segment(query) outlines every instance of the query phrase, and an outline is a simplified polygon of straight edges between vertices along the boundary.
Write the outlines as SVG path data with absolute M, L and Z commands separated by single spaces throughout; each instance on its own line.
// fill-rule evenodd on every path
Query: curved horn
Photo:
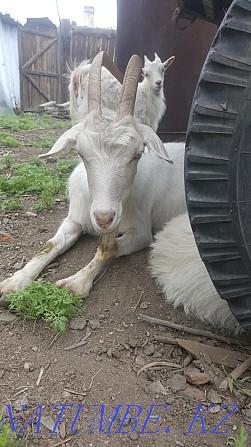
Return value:
M 118 121 L 122 118 L 127 115 L 133 115 L 136 95 L 138 84 L 138 79 L 142 69 L 142 63 L 141 58 L 137 55 L 133 55 L 129 61 L 126 70 L 122 87 L 116 120 Z
M 102 114 L 101 109 L 101 71 L 103 65 L 121 84 L 123 80 L 123 77 L 119 70 L 110 57 L 106 52 L 99 52 L 95 57 L 91 65 L 89 74 L 88 91 L 88 113 L 92 111 L 96 111 L 100 115 Z

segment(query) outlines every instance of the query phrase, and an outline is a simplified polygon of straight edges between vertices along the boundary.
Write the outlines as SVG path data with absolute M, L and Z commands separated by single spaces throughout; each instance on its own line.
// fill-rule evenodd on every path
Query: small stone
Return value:
M 21 261 L 15 263 L 14 265 L 14 269 L 16 270 L 20 270 L 25 264 L 25 262 L 23 258 Z
M 203 400 L 204 400 L 204 393 L 196 387 L 191 385 L 187 385 L 185 389 L 182 393 L 181 395 L 182 395 L 186 398 L 187 398 L 200 402 Z
M 251 408 L 247 409 L 245 411 L 245 417 L 249 419 L 251 419 Z
M 79 317 L 75 317 L 73 318 L 72 318 L 69 324 L 69 328 L 73 330 L 83 330 L 85 328 L 86 324 L 86 320 L 83 318 Z
M 139 307 L 142 309 L 147 309 L 149 304 L 150 303 L 144 302 L 142 302 Z
M 136 365 L 140 367 L 140 368 L 144 366 L 145 364 L 145 359 L 139 355 L 138 355 L 135 360 Z
M 220 412 L 221 408 L 221 406 L 219 405 L 217 405 L 210 408 L 210 413 L 214 413 L 213 414 Z
M 27 372 L 31 370 L 31 366 L 32 364 L 28 362 L 25 362 L 24 365 L 24 370 Z
M 211 390 L 207 393 L 207 397 L 210 402 L 214 404 L 220 404 L 222 403 L 222 399 L 216 391 L 212 389 L 213 390 Z
M 119 359 L 121 356 L 120 352 L 116 349 L 112 349 L 112 357 Z
M 37 214 L 33 212 L 29 211 L 27 211 L 26 214 L 27 216 L 36 217 L 37 217 Z
M 235 425 L 233 425 L 232 429 L 234 430 L 232 431 L 236 431 L 237 430 L 237 426 Z
M 167 390 L 160 381 L 161 380 L 156 380 L 156 381 L 152 383 L 147 387 L 150 392 L 157 394 L 167 395 Z
M 186 378 L 180 374 L 175 374 L 172 378 L 168 380 L 168 384 L 174 393 L 185 390 L 186 386 Z
M 187 368 L 184 373 L 186 380 L 193 385 L 197 386 L 208 383 L 210 381 L 210 377 L 205 373 L 201 373 L 197 368 L 189 367 L 191 368 Z
M 38 347 L 37 346 L 33 346 L 31 349 L 35 352 L 37 352 L 38 351 Z
M 63 398 L 65 398 L 66 399 L 70 397 L 72 395 L 67 391 L 63 391 L 62 394 Z
M 107 351 L 107 356 L 108 358 L 112 358 L 112 350 L 110 347 Z
M 134 441 L 138 439 L 139 437 L 138 433 L 134 432 L 132 433 L 130 433 L 129 438 Z
M 0 314 L 0 325 L 3 324 L 1 325 L 9 324 L 13 323 L 17 318 L 18 317 L 14 315 L 9 312 L 3 312 L 1 313 Z
M 51 416 L 43 416 L 42 415 L 41 420 L 42 425 L 43 425 L 51 431 L 53 431 L 54 425 L 55 427 L 55 422 L 53 420 Z M 59 430 L 57 429 L 54 431 L 57 433 L 59 433 Z
M 184 447 L 184 444 L 182 442 L 178 441 L 176 441 L 175 444 L 180 447 Z
M 100 326 L 100 321 L 97 319 L 93 319 L 89 321 L 89 327 L 92 329 L 98 329 Z
M 13 406 L 16 411 L 21 411 L 24 405 L 28 405 L 28 400 L 26 396 L 25 395 L 15 401 Z
M 147 356 L 153 355 L 153 354 L 155 351 L 155 346 L 152 344 L 148 345 L 147 344 L 144 348 L 144 354 Z
M 174 403 L 175 399 L 173 397 L 169 397 L 171 398 L 166 399 L 166 403 L 169 405 L 172 405 Z

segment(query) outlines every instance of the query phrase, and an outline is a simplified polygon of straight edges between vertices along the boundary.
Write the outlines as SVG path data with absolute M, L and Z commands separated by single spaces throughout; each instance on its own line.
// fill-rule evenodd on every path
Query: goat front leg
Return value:
M 78 222 L 74 221 L 68 217 L 62 224 L 53 238 L 47 241 L 36 254 L 22 269 L 17 271 L 14 275 L 0 283 L 0 294 L 2 297 L 1 303 L 5 300 L 5 295 L 9 293 L 16 292 L 23 288 L 36 278 L 45 267 L 56 257 L 65 251 L 73 245 L 83 231 L 82 227 Z
M 101 240 L 101 244 L 98 248 L 94 257 L 90 263 L 75 274 L 67 278 L 57 281 L 56 284 L 59 288 L 67 287 L 71 293 L 87 296 L 90 292 L 92 288 L 93 282 L 100 271 L 111 258 L 131 254 L 144 248 L 150 245 L 152 241 L 152 236 L 150 232 L 148 236 L 140 237 L 138 232 L 133 229 L 128 231 L 122 237 L 117 237 L 117 231 L 106 235 L 102 235 Z
M 117 249 L 117 231 L 110 234 L 104 235 L 101 238 L 101 243 L 97 250 L 95 255 L 91 262 L 82 269 L 75 274 L 67 278 L 57 281 L 56 284 L 59 288 L 67 287 L 70 292 L 74 294 L 78 294 L 82 296 L 87 296 L 90 292 L 92 288 L 93 282 L 95 278 L 107 262 L 109 260 L 116 255 Z

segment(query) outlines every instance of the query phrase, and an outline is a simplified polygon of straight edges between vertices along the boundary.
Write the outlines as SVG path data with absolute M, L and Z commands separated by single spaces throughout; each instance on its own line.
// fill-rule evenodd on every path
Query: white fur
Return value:
M 170 58 L 163 63 L 155 52 L 155 59 L 151 63 L 145 55 L 145 64 L 142 70 L 143 81 L 138 84 L 134 115 L 140 122 L 149 126 L 156 132 L 160 121 L 164 115 L 166 110 L 166 104 L 163 87 L 164 81 L 164 76 L 166 69 L 174 62 L 174 57 Z M 90 66 L 89 61 L 84 61 L 71 73 L 69 86 L 70 98 L 70 113 L 73 126 L 80 122 L 87 114 L 87 98 L 89 74 Z M 109 71 L 104 67 L 102 67 L 101 100 L 102 108 L 116 111 L 118 107 L 119 99 L 121 91 L 121 85 L 117 79 L 113 77 Z M 76 84 L 74 91 L 74 83 Z
M 163 230 L 158 233 L 152 246 L 152 250 L 150 254 L 150 267 L 152 275 L 157 278 L 157 282 L 165 295 L 166 301 L 175 307 L 183 306 L 186 314 L 194 315 L 201 320 L 229 331 L 235 333 L 242 329 L 239 324 L 232 314 L 226 301 L 220 298 L 200 257 L 194 238 L 187 213 L 172 220 L 164 226 Z

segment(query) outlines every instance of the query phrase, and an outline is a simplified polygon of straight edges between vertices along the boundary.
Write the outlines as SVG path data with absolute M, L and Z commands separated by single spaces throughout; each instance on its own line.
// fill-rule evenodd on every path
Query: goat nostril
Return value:
M 113 220 L 115 216 L 115 212 L 111 212 L 113 213 L 94 213 L 94 216 L 96 221 L 100 228 L 105 229 L 109 227 L 113 221 Z

